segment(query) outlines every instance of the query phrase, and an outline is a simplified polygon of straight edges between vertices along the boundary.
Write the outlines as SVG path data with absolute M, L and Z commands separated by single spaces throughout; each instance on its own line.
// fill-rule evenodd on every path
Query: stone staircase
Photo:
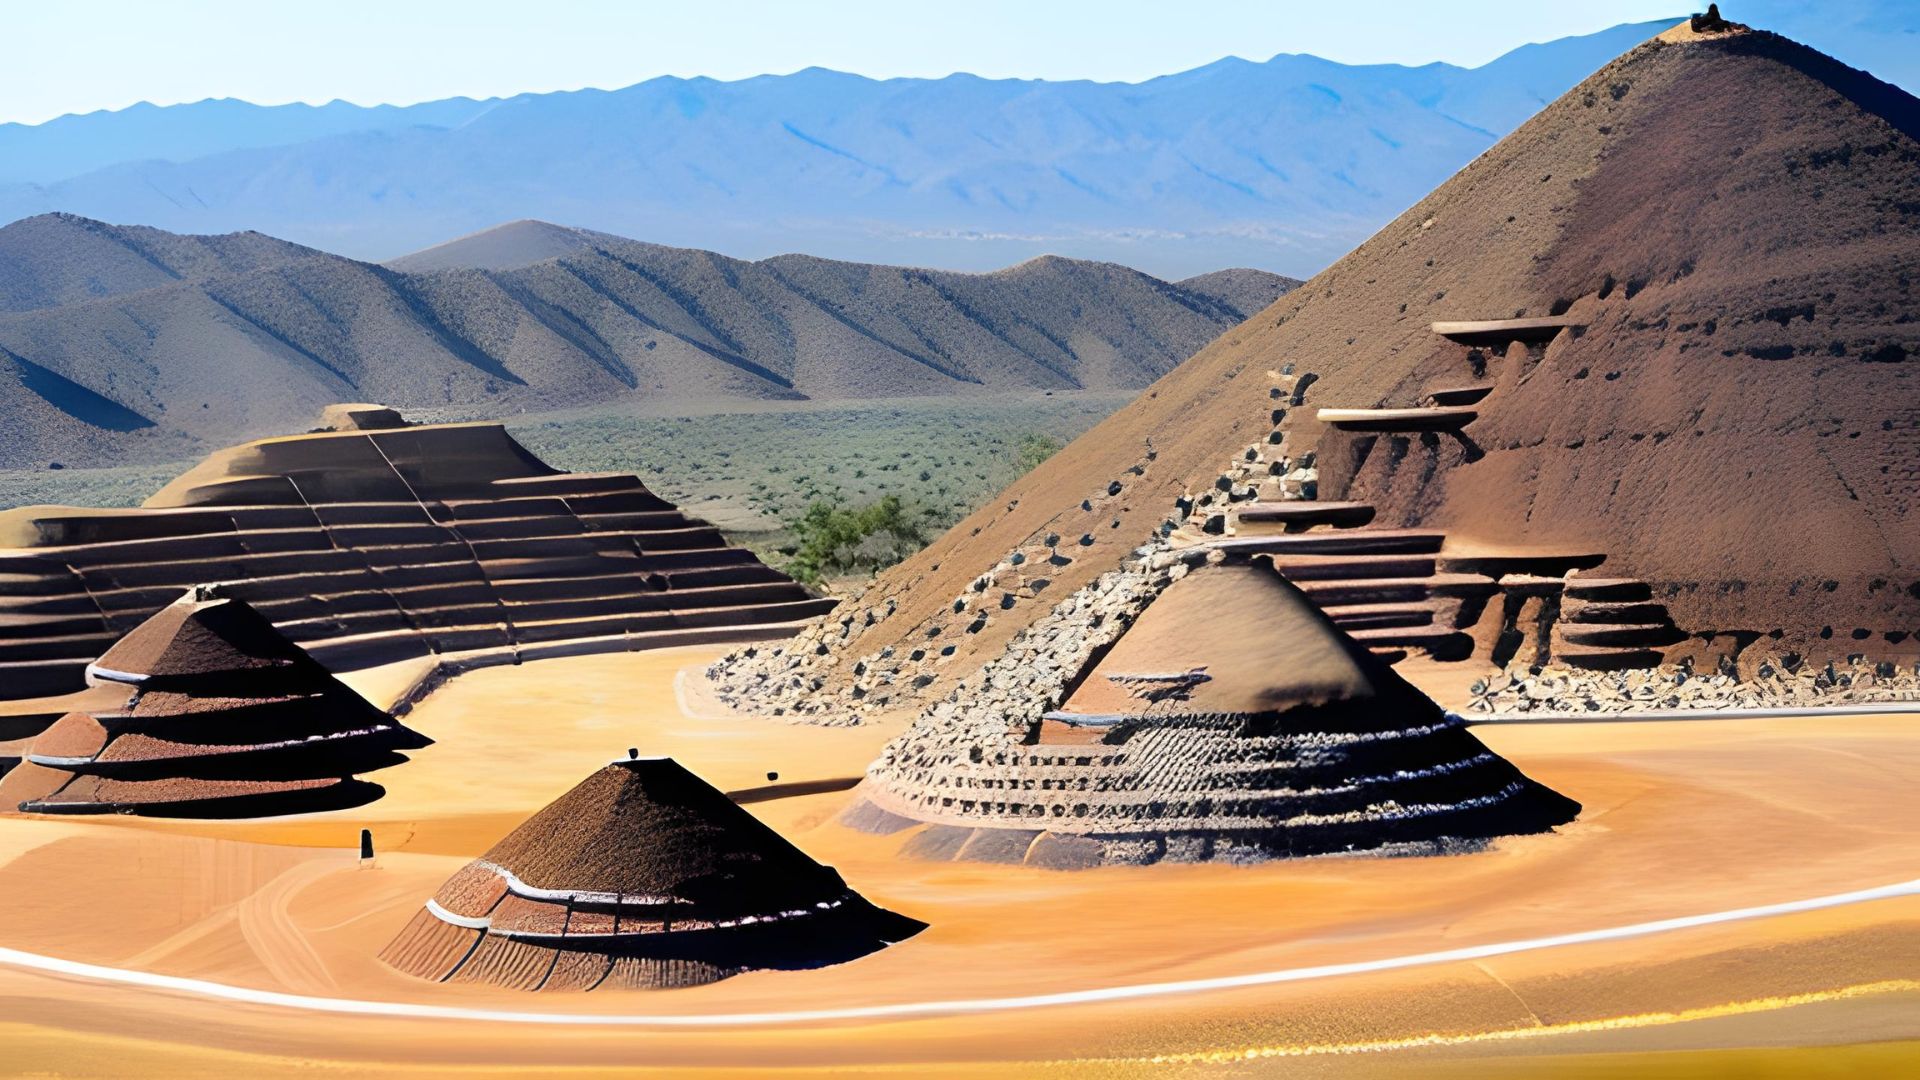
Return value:
M 1672 621 L 1664 606 L 1654 601 L 1650 587 L 1638 579 L 1576 576 L 1565 579 L 1560 615 L 1554 629 L 1553 656 L 1570 666 L 1599 670 L 1644 667 L 1659 663 L 1660 649 L 1685 639 L 1686 635 Z
M 1317 470 L 1299 468 L 1264 445 L 1250 448 L 1238 473 L 1223 477 L 1225 498 L 1212 504 L 1199 531 L 1181 530 L 1173 541 L 1204 544 L 1231 559 L 1267 557 L 1344 630 L 1380 655 L 1394 660 L 1417 651 L 1442 660 L 1482 655 L 1503 666 L 1514 660 L 1602 669 L 1656 665 L 1661 648 L 1685 639 L 1643 581 L 1587 575 L 1607 559 L 1604 552 L 1551 550 L 1460 551 L 1439 531 L 1374 527 L 1375 506 L 1355 499 L 1318 499 Z M 1414 407 L 1316 410 L 1316 419 L 1337 431 L 1355 433 L 1358 445 L 1375 437 L 1463 431 L 1477 418 L 1480 404 L 1495 390 L 1490 381 L 1429 389 Z M 1433 331 L 1468 347 L 1536 346 L 1577 324 L 1561 317 L 1433 324 Z M 1289 404 L 1299 405 L 1310 378 L 1296 379 Z M 1233 480 L 1272 458 L 1268 475 Z M 1280 443 L 1277 411 L 1274 444 Z

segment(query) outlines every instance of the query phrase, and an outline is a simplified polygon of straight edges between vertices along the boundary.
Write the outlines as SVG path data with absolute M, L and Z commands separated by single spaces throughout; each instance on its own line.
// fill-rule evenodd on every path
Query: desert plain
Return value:
M 1503 839 L 1451 858 L 1327 858 L 1078 871 L 899 858 L 900 839 L 854 831 L 835 820 L 877 749 L 909 719 L 829 729 L 734 713 L 713 700 L 699 674 L 724 646 L 567 658 L 467 672 L 425 697 L 406 720 L 437 743 L 376 777 L 389 794 L 360 809 L 255 821 L 14 818 L 1 836 L 0 991 L 11 1071 L 51 1075 L 253 1075 L 294 1065 L 323 1076 L 496 1074 L 887 1075 L 909 1066 L 936 1075 L 1380 1075 L 1822 1075 L 1849 1068 L 1891 1074 L 1920 1061 L 1920 887 L 1847 903 L 1822 899 L 1911 882 L 1920 845 L 1909 780 L 1920 764 L 1908 715 L 1478 725 L 1476 734 L 1529 775 L 1583 803 L 1578 820 L 1552 834 Z M 376 955 L 449 875 L 600 764 L 634 747 L 683 761 L 879 905 L 931 924 L 913 939 L 850 963 L 809 972 L 762 971 L 676 992 L 534 993 L 420 981 L 383 966 Z M 401 663 L 348 676 L 376 704 L 402 696 L 424 667 Z M 1454 667 L 1411 665 L 1408 674 L 1446 704 L 1460 692 Z M 1761 910 L 1666 930 L 1646 923 Z M 1496 954 L 1456 960 L 1418 958 L 1488 945 Z M 376 858 L 359 859 L 359 829 L 372 830 Z M 147 974 L 190 981 L 150 986 Z

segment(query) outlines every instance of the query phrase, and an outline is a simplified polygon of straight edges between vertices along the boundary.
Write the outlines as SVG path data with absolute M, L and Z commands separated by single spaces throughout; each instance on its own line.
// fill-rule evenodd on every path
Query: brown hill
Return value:
M 1544 831 L 1573 819 L 1579 806 L 1525 778 L 1375 656 L 1341 632 L 1263 557 L 1219 562 L 1174 563 L 1138 602 L 1115 607 L 1104 634 L 1081 650 L 1016 645 L 980 673 L 979 685 L 930 710 L 882 752 L 846 822 L 882 832 L 933 824 L 907 839 L 907 853 L 1071 868 L 1109 863 L 1259 859 L 1391 848 L 1407 853 L 1440 851 L 1502 835 Z M 1002 679 L 1038 662 L 1058 662 L 1066 678 L 1037 700 L 1026 688 L 1000 690 Z
M 1244 270 L 1221 282 L 1227 297 L 1111 265 L 1047 258 L 990 274 L 951 273 L 783 256 L 754 263 L 525 221 L 399 261 L 438 268 L 419 274 L 330 256 L 255 236 L 189 238 L 52 216 L 17 223 L 1 233 L 0 274 L 17 279 L 20 310 L 0 315 L 0 408 L 13 421 L 0 430 L 0 462 L 14 467 L 175 457 L 244 437 L 290 429 L 333 400 L 381 400 L 403 408 L 479 408 L 488 413 L 619 400 L 851 398 L 1142 387 L 1293 284 L 1289 279 Z
M 851 960 L 917 933 L 925 925 L 874 907 L 850 889 L 835 870 L 817 862 L 672 759 L 633 757 L 607 765 L 537 813 L 480 858 L 454 875 L 383 953 L 383 959 L 404 972 L 438 981 L 481 982 L 529 990 L 677 987 L 709 982 L 748 970 L 811 968 Z
M 1806 48 L 1765 32 L 1696 34 L 1681 28 L 1637 47 L 1575 88 L 1347 257 L 1204 351 L 876 585 L 860 610 L 808 631 L 794 648 L 737 658 L 715 669 L 723 690 L 754 704 L 838 719 L 943 693 L 1060 601 L 1126 563 L 1143 543 L 1265 546 L 1343 626 L 1376 647 L 1615 666 L 1733 655 L 1752 643 L 1805 653 L 1911 657 L 1920 623 L 1920 406 L 1915 284 L 1920 268 L 1920 101 Z M 796 697 L 791 687 L 816 679 L 827 691 Z

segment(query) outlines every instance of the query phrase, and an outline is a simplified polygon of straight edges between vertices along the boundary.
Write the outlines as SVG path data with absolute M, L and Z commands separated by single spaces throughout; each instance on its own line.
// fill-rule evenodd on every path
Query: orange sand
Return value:
M 897 861 L 898 839 L 859 834 L 834 824 L 845 790 L 755 802 L 749 807 L 880 905 L 932 924 L 917 938 L 851 964 L 809 973 L 761 972 L 682 992 L 542 995 L 418 982 L 382 967 L 373 956 L 449 873 L 626 746 L 676 757 L 723 789 L 856 776 L 895 726 L 829 730 L 717 714 L 699 697 L 683 712 L 674 677 L 719 652 L 703 648 L 558 660 L 465 674 L 422 704 L 407 723 L 438 741 L 407 765 L 375 775 L 389 796 L 360 810 L 257 823 L 0 818 L 0 947 L 311 995 L 584 1013 L 738 1012 L 1029 994 L 1389 957 L 1785 901 L 1910 879 L 1920 864 L 1920 823 L 1912 793 L 1920 758 L 1906 718 L 1483 727 L 1480 736 L 1538 780 L 1585 803 L 1581 819 L 1557 834 L 1504 841 L 1485 853 L 1439 859 L 1319 859 L 1254 867 L 1170 866 L 1061 873 L 1015 867 Z M 1594 1053 L 1671 1072 L 1792 1067 L 1796 1047 L 1843 1045 L 1863 1069 L 1920 1059 L 1920 899 L 1909 898 L 1461 964 L 1133 1002 L 903 1021 L 730 1030 L 599 1028 L 332 1016 L 74 981 L 0 966 L 2 1073 L 248 1075 L 314 1058 L 320 1074 L 633 1067 L 755 1076 L 777 1066 L 884 1074 L 912 1064 L 942 1074 L 1126 1075 L 1141 1072 L 1217 1075 L 1284 1069 L 1291 1075 L 1409 1074 L 1593 1075 Z M 378 865 L 359 868 L 352 849 L 362 825 L 375 829 Z M 355 688 L 411 681 L 388 671 Z

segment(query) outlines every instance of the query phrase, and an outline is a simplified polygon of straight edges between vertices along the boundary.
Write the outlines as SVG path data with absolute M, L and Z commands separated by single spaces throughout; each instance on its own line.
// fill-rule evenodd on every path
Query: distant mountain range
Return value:
M 197 233 L 257 229 L 337 253 L 378 260 L 510 219 L 539 218 L 756 257 L 797 250 L 862 261 L 984 269 L 1051 252 L 1116 261 L 1176 277 L 1236 264 L 1306 275 L 1327 264 L 1600 64 L 1669 24 L 1639 24 L 1517 49 L 1484 66 L 1349 66 L 1298 54 L 1256 63 L 1233 59 L 1138 84 L 949 78 L 876 80 L 819 69 L 731 82 L 663 77 L 613 92 L 593 90 L 367 109 L 349 105 L 260 107 L 229 100 L 64 117 L 38 126 L 0 125 L 0 221 L 55 210 Z
M 1262 271 L 1226 269 L 1173 284 L 1118 265 L 1045 257 L 989 274 L 918 270 L 790 255 L 752 262 L 528 220 L 502 226 L 380 265 L 352 260 L 256 233 L 194 237 L 59 214 L 31 217 L 0 229 L 0 451 L 0 467 L 167 459 L 252 436 L 300 430 L 329 402 L 366 400 L 413 408 L 444 407 L 494 414 L 622 400 L 823 399 L 1143 387 L 1222 332 L 1266 306 L 1298 282 Z

